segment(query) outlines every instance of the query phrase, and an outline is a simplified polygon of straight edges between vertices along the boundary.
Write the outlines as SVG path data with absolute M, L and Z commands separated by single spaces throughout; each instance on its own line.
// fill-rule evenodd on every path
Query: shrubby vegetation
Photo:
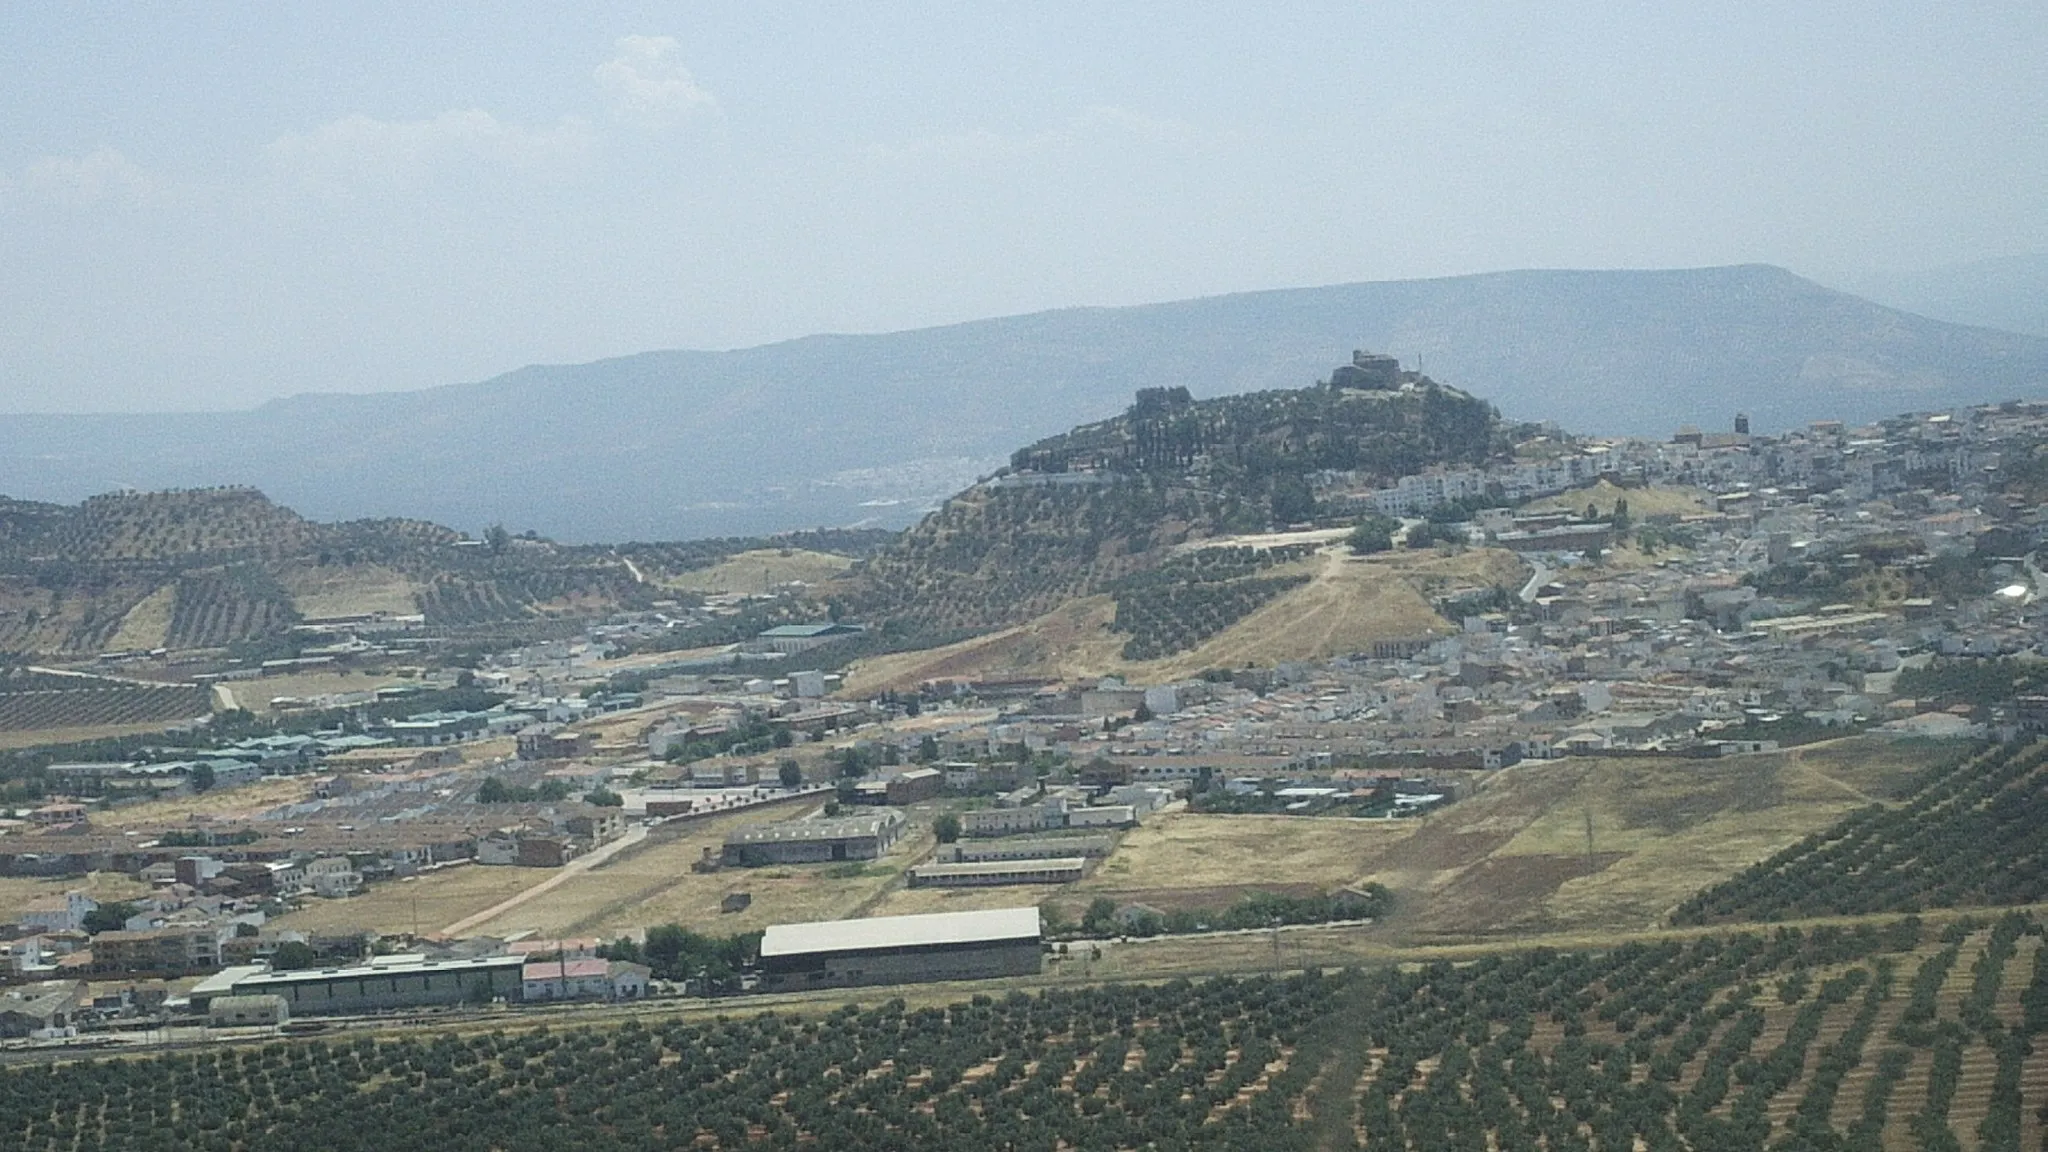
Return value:
M 555 802 L 568 799 L 574 790 L 567 782 L 559 780 L 546 780 L 533 787 L 508 784 L 496 776 L 485 780 L 476 794 L 476 801 L 481 804 Z
M 2018 695 L 2048 690 L 2048 662 L 1998 659 L 1936 660 L 1923 667 L 1903 669 L 1894 687 L 1898 693 L 1941 707 L 1966 704 L 1982 709 L 2008 704 Z
M 1374 515 L 1366 518 L 1358 523 L 1347 538 L 1347 543 L 1353 554 L 1364 555 L 1383 553 L 1393 548 L 1393 537 L 1400 527 L 1399 522 L 1389 517 Z
M 1282 925 L 1317 924 L 1340 920 L 1375 919 L 1389 914 L 1395 901 L 1390 891 L 1374 882 L 1362 886 L 1304 896 L 1252 891 L 1228 908 L 1160 911 L 1140 908 L 1120 922 L 1116 901 L 1098 896 L 1085 910 L 1079 929 L 1084 935 L 1095 936 L 1126 934 L 1140 937 L 1267 928 Z
M 760 931 L 723 936 L 700 933 L 674 924 L 653 926 L 646 931 L 644 941 L 623 937 L 598 949 L 603 958 L 648 964 L 656 978 L 686 983 L 692 993 L 703 995 L 727 994 L 739 991 L 739 972 L 758 956 Z

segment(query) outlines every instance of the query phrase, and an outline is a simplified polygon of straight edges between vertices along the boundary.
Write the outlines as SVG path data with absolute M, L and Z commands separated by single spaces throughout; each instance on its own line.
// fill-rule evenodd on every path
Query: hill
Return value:
M 2048 253 L 2031 253 L 1944 266 L 1870 280 L 1860 286 L 1864 295 L 1888 305 L 1950 322 L 2048 337 Z
M 1319 511 L 1311 478 L 1338 471 L 1369 485 L 1439 464 L 1476 464 L 1510 451 L 1512 432 L 1483 401 L 1410 372 L 1396 389 L 1314 387 L 1195 400 L 1185 387 L 1145 390 L 1125 413 L 1018 449 L 1005 473 L 952 499 L 852 574 L 840 598 L 852 615 L 879 622 L 884 633 L 908 637 L 979 631 L 1027 621 L 1075 599 L 1107 592 L 1116 598 L 1114 629 L 1129 635 L 1122 657 L 1146 661 L 1183 652 L 1313 578 L 1314 572 L 1288 566 L 1305 559 L 1312 544 L 1185 550 L 1183 546 L 1232 533 L 1264 532 L 1313 517 Z
M 1550 419 L 1583 432 L 1663 434 L 1682 421 L 1717 428 L 1745 409 L 1760 429 L 2044 393 L 2048 340 L 1941 323 L 1870 303 L 1766 266 L 1663 271 L 1536 271 L 1248 293 L 1140 307 L 1073 309 L 884 335 L 815 337 L 730 352 L 653 352 L 583 365 L 528 367 L 491 380 L 399 394 L 299 396 L 240 413 L 0 417 L 0 492 L 41 500 L 74 500 L 112 488 L 254 484 L 318 519 L 414 514 L 476 530 L 496 521 L 573 541 L 679 538 L 866 522 L 903 527 L 938 500 L 999 466 L 1012 447 L 1115 412 L 1140 388 L 1185 386 L 1199 397 L 1302 385 L 1354 346 L 1385 349 L 1465 386 L 1517 419 Z
M 0 500 L 0 652 L 57 655 L 93 654 L 109 650 L 246 648 L 245 654 L 276 655 L 287 631 L 304 618 L 379 613 L 423 616 L 426 627 L 444 636 L 490 633 L 597 615 L 691 592 L 692 581 L 719 583 L 782 573 L 782 579 L 825 577 L 851 563 L 849 556 L 875 548 L 881 533 L 828 533 L 776 539 L 720 539 L 668 545 L 574 546 L 494 531 L 477 540 L 427 521 L 394 519 L 323 523 L 308 519 L 249 487 L 103 494 L 74 506 Z

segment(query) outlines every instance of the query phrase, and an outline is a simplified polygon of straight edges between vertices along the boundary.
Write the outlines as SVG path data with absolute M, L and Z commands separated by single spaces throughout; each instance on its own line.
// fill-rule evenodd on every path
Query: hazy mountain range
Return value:
M 1862 295 L 1895 307 L 1942 320 L 2048 337 L 2048 253 L 2034 253 L 1956 264 L 1866 280 L 1855 287 Z
M 1901 411 L 2048 394 L 2048 339 L 1945 323 L 1884 307 L 1764 265 L 1670 271 L 1535 271 L 1247 293 L 1148 306 L 1072 309 L 875 336 L 817 336 L 733 352 L 653 352 L 583 365 L 528 367 L 491 380 L 404 393 L 304 395 L 229 414 L 0 416 L 0 494 L 65 501 L 116 488 L 250 484 L 320 520 L 404 514 L 477 530 L 495 522 L 572 541 L 678 538 L 873 521 L 898 526 L 1030 441 L 1123 410 L 1138 387 L 1184 384 L 1198 397 L 1311 383 L 1359 347 L 1388 352 L 1523 419 L 1548 419 L 1580 432 L 1666 434 L 1685 421 L 1719 429 L 1746 410 L 1760 432 L 1820 418 L 1864 419 Z

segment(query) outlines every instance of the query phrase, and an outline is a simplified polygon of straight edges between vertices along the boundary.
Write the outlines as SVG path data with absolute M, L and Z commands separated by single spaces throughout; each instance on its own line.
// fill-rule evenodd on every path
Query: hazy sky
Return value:
M 820 331 L 887 330 L 1073 304 L 1132 303 L 1248 289 L 1544 266 L 1641 267 L 1768 261 L 1835 283 L 1895 270 L 2048 248 L 2048 3 L 1840 3 L 942 3 L 454 4 L 6 4 L 0 72 L 0 412 L 232 408 L 299 391 L 410 388 L 660 347 L 734 347 Z

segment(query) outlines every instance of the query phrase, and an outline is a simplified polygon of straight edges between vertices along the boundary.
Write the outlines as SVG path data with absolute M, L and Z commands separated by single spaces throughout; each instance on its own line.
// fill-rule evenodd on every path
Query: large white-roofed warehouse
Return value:
M 1028 907 L 859 919 L 770 926 L 760 944 L 760 969 L 764 991 L 976 979 L 1037 974 L 1041 969 L 1042 933 L 1038 908 Z

